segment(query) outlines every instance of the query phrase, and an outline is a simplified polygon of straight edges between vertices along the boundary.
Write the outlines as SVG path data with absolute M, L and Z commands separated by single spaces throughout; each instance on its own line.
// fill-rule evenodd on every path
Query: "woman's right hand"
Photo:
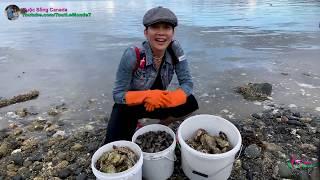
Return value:
M 154 111 L 155 108 L 160 108 L 160 107 L 164 108 L 167 107 L 167 104 L 170 103 L 170 100 L 168 96 L 167 97 L 168 91 L 158 90 L 149 90 L 147 96 L 144 101 L 145 102 L 145 106 L 146 110 L 150 112 L 150 111 Z

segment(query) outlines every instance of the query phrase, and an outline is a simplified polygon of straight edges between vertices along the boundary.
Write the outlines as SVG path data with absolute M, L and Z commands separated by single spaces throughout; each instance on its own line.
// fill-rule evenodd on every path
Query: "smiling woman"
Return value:
M 173 40 L 174 34 L 174 29 L 178 24 L 178 20 L 175 14 L 171 10 L 161 7 L 156 7 L 146 12 L 143 19 L 143 23 L 145 27 L 144 34 L 147 40 L 143 42 L 141 48 L 133 47 L 127 48 L 123 55 L 118 68 L 113 94 L 115 102 L 108 125 L 105 143 L 107 143 L 118 140 L 130 140 L 137 126 L 138 119 L 147 118 L 160 119 L 161 123 L 167 125 L 176 120 L 182 120 L 194 111 L 198 109 L 198 102 L 192 94 L 193 84 L 189 69 L 188 63 L 181 46 L 176 40 Z M 176 74 L 180 87 L 172 91 L 167 90 L 174 74 Z

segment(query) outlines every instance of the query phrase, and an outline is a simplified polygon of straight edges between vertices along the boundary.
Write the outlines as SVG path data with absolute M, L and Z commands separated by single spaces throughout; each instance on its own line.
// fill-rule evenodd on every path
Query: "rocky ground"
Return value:
M 16 112 L 8 112 L 0 119 L 3 119 L 9 116 L 19 118 L 21 121 L 12 122 L 9 127 L 0 131 L 0 179 L 87 179 L 95 179 L 90 167 L 92 154 L 100 147 L 105 134 L 105 130 L 104 126 L 94 125 L 87 124 L 82 130 L 72 131 L 72 133 L 67 133 L 68 127 L 61 122 L 57 121 L 53 121 L 50 117 L 55 116 L 64 110 L 63 105 L 49 110 L 46 116 L 39 116 L 39 114 L 30 112 L 26 109 L 19 110 Z M 250 117 L 233 121 L 240 131 L 242 136 L 243 143 L 243 147 L 239 157 L 235 162 L 232 174 L 230 179 L 313 179 L 311 180 L 319 179 L 319 172 L 317 168 L 300 168 L 290 169 L 286 163 L 294 158 L 298 160 L 308 161 L 315 165 L 317 158 L 317 147 L 320 143 L 320 117 L 309 113 L 299 112 L 270 102 L 265 102 L 265 111 L 252 114 Z M 170 179 L 187 179 L 184 175 L 180 167 L 180 158 L 175 162 L 175 169 L 174 173 Z M 24 118 L 34 119 L 29 123 L 23 123 Z M 170 124 L 175 131 L 179 123 Z M 178 158 L 179 156 L 179 148 L 175 150 Z

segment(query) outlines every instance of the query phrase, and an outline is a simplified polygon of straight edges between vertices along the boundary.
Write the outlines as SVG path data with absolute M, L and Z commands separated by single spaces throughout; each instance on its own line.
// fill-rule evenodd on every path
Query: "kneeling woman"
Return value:
M 117 70 L 115 86 L 113 90 L 114 104 L 108 126 L 105 144 L 117 140 L 130 140 L 135 131 L 138 119 L 145 118 L 149 118 L 160 119 L 162 124 L 167 124 L 176 120 L 182 119 L 194 111 L 198 109 L 198 104 L 195 98 L 192 94 L 193 84 L 189 69 L 187 60 L 179 43 L 173 39 L 174 33 L 174 29 L 177 25 L 177 18 L 173 12 L 166 8 L 158 7 L 149 10 L 144 16 L 143 23 L 145 27 L 144 34 L 147 40 L 143 42 L 141 47 L 131 47 L 125 50 Z M 172 79 L 175 72 L 180 86 L 180 87 L 173 91 L 166 90 Z

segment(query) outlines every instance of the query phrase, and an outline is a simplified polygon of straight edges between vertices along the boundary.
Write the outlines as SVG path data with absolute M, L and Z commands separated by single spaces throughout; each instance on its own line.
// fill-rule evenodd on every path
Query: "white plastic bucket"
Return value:
M 203 114 L 194 116 L 188 118 L 182 122 L 178 129 L 178 142 L 181 147 L 182 169 L 187 177 L 193 180 L 225 180 L 230 176 L 235 158 L 235 156 L 240 149 L 242 142 L 240 133 L 236 127 L 230 122 L 220 117 L 216 116 Z M 194 149 L 187 145 L 185 141 L 191 138 L 194 134 L 199 128 L 205 129 L 209 134 L 213 135 L 217 135 L 220 131 L 224 132 L 227 136 L 229 141 L 232 145 L 233 149 L 227 152 L 219 154 L 206 154 L 198 151 Z
M 175 153 L 174 151 L 176 146 L 176 140 L 175 133 L 168 127 L 163 125 L 157 124 L 151 124 L 153 125 L 148 125 L 143 127 L 136 131 L 132 138 L 132 140 L 134 143 L 138 136 L 151 131 L 164 131 L 171 135 L 173 139 L 173 143 L 166 149 L 162 151 L 155 153 L 151 153 L 143 152 L 143 157 L 144 161 L 142 169 L 143 177 L 148 180 L 165 180 L 169 178 L 172 174 L 174 169 Z
M 142 178 L 142 173 L 143 155 L 141 150 L 139 146 L 136 144 L 132 142 L 128 141 L 116 141 L 107 144 L 99 148 L 94 154 L 91 161 L 91 166 L 93 173 L 96 177 L 97 179 L 102 180 L 141 180 Z M 96 162 L 100 157 L 103 153 L 109 151 L 113 149 L 113 145 L 121 147 L 127 147 L 134 151 L 138 156 L 138 160 L 134 166 L 127 170 L 122 172 L 116 173 L 105 173 L 101 172 L 95 168 L 95 164 Z

